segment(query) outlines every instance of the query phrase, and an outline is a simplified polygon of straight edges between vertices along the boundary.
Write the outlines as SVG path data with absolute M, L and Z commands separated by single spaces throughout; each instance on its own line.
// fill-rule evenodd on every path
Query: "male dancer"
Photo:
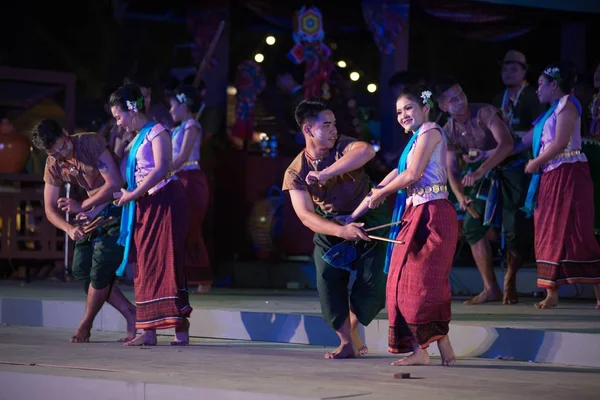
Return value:
M 503 299 L 503 304 L 515 304 L 518 300 L 516 285 L 516 274 L 522 263 L 522 255 L 528 244 L 531 249 L 530 237 L 526 219 L 520 208 L 524 203 L 528 185 L 528 179 L 524 172 L 526 159 L 520 155 L 509 157 L 513 148 L 513 136 L 497 109 L 487 104 L 469 104 L 466 96 L 458 82 L 449 77 L 441 77 L 435 85 L 436 97 L 440 108 L 451 117 L 444 127 L 448 140 L 447 164 L 449 181 L 453 191 L 463 210 L 469 209 L 463 224 L 464 235 L 471 248 L 474 260 L 482 276 L 484 283 L 484 291 L 464 304 L 478 304 Z M 500 211 L 507 252 L 506 256 L 507 268 L 504 284 L 504 294 L 502 295 L 493 270 L 491 245 L 486 235 L 490 226 L 494 226 Z M 460 179 L 459 156 L 464 161 L 473 165 L 472 171 Z M 475 186 L 470 195 L 465 194 L 464 187 Z M 496 202 L 499 198 L 500 207 L 496 207 Z M 481 163 L 476 169 L 476 163 Z
M 69 237 L 75 241 L 72 269 L 74 277 L 84 288 L 87 294 L 86 311 L 75 333 L 71 339 L 72 343 L 89 342 L 93 322 L 105 301 L 112 305 L 126 318 L 128 336 L 120 341 L 127 341 L 135 338 L 135 306 L 131 304 L 114 283 L 116 271 L 123 257 L 123 247 L 117 244 L 120 226 L 120 209 L 111 204 L 113 193 L 119 191 L 123 185 L 121 174 L 105 140 L 95 133 L 82 133 L 71 136 L 54 120 L 47 119 L 40 122 L 33 130 L 32 136 L 34 145 L 48 154 L 44 175 L 44 204 L 46 217 L 56 227 L 68 233 Z M 76 221 L 91 221 L 98 216 L 113 217 L 113 221 L 108 223 L 90 234 L 84 232 L 85 225 L 67 222 L 64 217 L 64 213 L 77 214 Z M 59 198 L 61 186 L 66 183 L 77 184 L 87 191 L 88 198 L 81 202 L 68 198 Z
M 386 253 L 386 244 L 382 242 L 374 243 L 360 242 L 357 249 L 358 256 L 352 265 L 357 273 L 348 302 L 348 287 L 350 274 L 348 270 L 337 268 L 324 261 L 322 257 L 329 249 L 344 240 L 353 241 L 370 241 L 363 229 L 365 224 L 371 227 L 390 222 L 386 204 L 367 213 L 357 222 L 341 225 L 331 221 L 336 217 L 349 216 L 371 189 L 370 179 L 361 168 L 376 155 L 372 146 L 349 137 L 338 135 L 334 113 L 322 102 L 304 100 L 296 107 L 295 118 L 306 140 L 306 148 L 298 155 L 285 172 L 283 189 L 289 191 L 294 209 L 302 223 L 314 232 L 314 261 L 316 266 L 317 284 L 323 318 L 336 331 L 341 343 L 337 349 L 324 355 L 330 359 L 347 358 L 365 354 L 368 350 L 363 344 L 358 333 L 358 324 L 368 325 L 384 306 L 386 278 L 383 271 Z M 373 234 L 380 236 L 388 236 L 382 231 Z

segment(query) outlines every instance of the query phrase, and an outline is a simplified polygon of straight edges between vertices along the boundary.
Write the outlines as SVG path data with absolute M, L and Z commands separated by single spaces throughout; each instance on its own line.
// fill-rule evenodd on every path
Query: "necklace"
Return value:
M 509 124 L 511 126 L 514 116 L 514 111 L 518 103 L 520 97 L 524 88 L 529 84 L 524 81 L 513 100 L 509 94 L 508 88 L 505 90 L 501 106 L 503 115 Z

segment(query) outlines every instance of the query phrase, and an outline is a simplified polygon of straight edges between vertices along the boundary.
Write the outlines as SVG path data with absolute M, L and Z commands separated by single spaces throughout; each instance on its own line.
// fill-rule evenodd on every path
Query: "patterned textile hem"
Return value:
M 570 284 L 600 284 L 600 261 L 588 262 L 562 262 L 558 265 L 538 261 L 537 264 L 538 275 L 537 280 L 537 287 L 544 289 L 555 289 L 560 286 Z
M 156 321 L 142 322 L 136 322 L 136 329 L 141 330 L 160 330 L 176 328 L 180 325 L 182 321 L 182 317 L 167 317 Z
M 390 326 L 388 332 L 388 352 L 395 354 L 400 354 L 412 352 L 416 343 L 421 349 L 427 349 L 431 343 L 438 341 L 447 335 L 449 331 L 449 321 L 436 321 L 425 324 L 407 324 L 411 334 L 404 328 Z

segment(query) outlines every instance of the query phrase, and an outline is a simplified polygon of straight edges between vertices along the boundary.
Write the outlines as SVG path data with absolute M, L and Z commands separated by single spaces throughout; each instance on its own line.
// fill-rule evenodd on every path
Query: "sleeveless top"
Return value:
M 408 154 L 407 161 L 407 167 L 412 163 L 415 149 L 417 144 L 424 134 L 432 129 L 438 129 L 442 134 L 442 140 L 436 145 L 420 180 L 407 188 L 407 205 L 411 204 L 415 206 L 434 200 L 448 198 L 449 193 L 447 189 L 443 191 L 425 193 L 421 194 L 411 194 L 411 190 L 428 187 L 435 188 L 435 185 L 447 185 L 448 180 L 447 175 L 446 158 L 447 146 L 446 139 L 440 126 L 433 122 L 425 122 L 418 132 L 418 136 Z
M 193 144 L 192 150 L 189 157 L 179 169 L 180 170 L 199 170 L 201 140 L 202 138 L 202 129 L 200 123 L 194 119 L 188 119 L 172 130 L 171 135 L 173 156 L 173 160 L 181 153 L 184 141 L 185 131 L 192 126 L 196 126 L 199 130 L 199 134 Z

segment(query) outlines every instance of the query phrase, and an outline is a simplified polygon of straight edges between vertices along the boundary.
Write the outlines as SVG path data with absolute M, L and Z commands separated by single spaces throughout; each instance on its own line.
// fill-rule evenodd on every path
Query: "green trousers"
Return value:
M 103 289 L 112 284 L 115 278 L 115 273 L 123 258 L 124 247 L 116 243 L 120 233 L 120 223 L 121 209 L 113 206 L 107 206 L 110 208 L 106 210 L 106 216 L 114 216 L 116 219 L 103 227 L 87 235 L 81 240 L 75 242 L 73 255 L 72 270 L 73 276 L 77 282 L 81 284 L 86 292 L 86 294 L 90 285 L 95 289 L 99 290 Z
M 349 310 L 353 311 L 362 325 L 368 325 L 385 306 L 385 292 L 387 275 L 383 272 L 388 242 L 378 241 L 374 248 L 355 261 L 352 268 L 356 271 L 356 278 L 349 294 L 348 289 L 351 272 L 332 266 L 323 260 L 322 256 L 332 247 L 345 240 L 337 237 L 320 234 L 314 234 L 314 260 L 316 267 L 316 280 L 323 318 L 334 330 L 338 330 L 349 316 Z M 367 228 L 389 223 L 391 219 L 387 206 L 384 202 L 378 209 L 368 211 L 358 222 L 364 222 Z M 369 233 L 378 236 L 387 237 L 389 229 L 385 228 Z

